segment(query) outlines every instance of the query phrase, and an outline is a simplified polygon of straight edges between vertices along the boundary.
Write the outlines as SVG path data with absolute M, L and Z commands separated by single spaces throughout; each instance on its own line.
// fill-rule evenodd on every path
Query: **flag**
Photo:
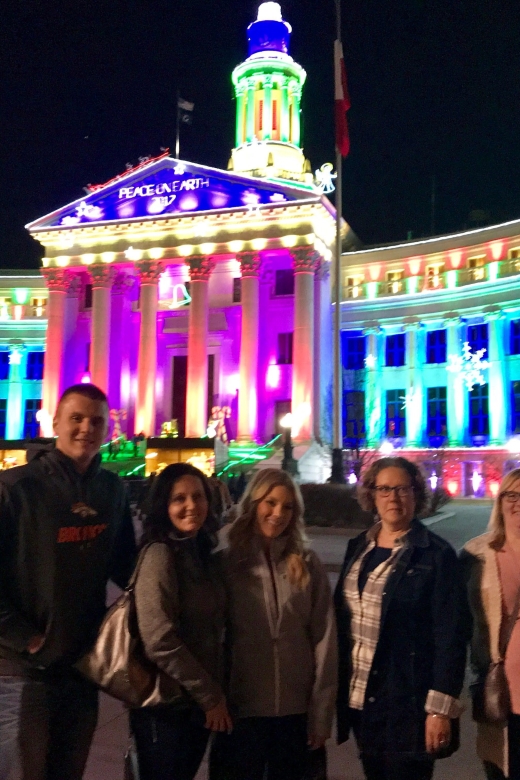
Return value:
M 350 149 L 350 143 L 346 112 L 350 107 L 350 100 L 348 92 L 342 45 L 340 40 L 336 40 L 334 44 L 335 86 L 335 116 L 336 138 L 336 147 L 342 157 L 346 157 Z
M 192 124 L 192 115 L 194 107 L 194 103 L 190 102 L 178 97 L 177 105 L 179 114 L 179 118 L 182 123 L 187 124 Z

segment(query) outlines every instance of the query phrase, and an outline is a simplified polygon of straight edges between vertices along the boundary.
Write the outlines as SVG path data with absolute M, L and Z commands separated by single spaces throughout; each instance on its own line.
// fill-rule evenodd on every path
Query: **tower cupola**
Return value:
M 305 70 L 289 55 L 291 27 L 283 18 L 280 3 L 268 1 L 259 6 L 257 18 L 247 29 L 249 50 L 247 59 L 234 69 L 232 77 L 236 99 L 236 139 L 229 165 L 230 169 L 257 177 L 280 178 L 299 181 L 312 184 L 312 174 L 310 164 L 305 158 L 300 145 L 300 109 L 302 90 L 306 77 Z

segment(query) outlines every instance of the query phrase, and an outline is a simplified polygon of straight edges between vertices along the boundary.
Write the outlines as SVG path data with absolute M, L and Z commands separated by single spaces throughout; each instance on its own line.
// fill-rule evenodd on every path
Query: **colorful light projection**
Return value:
M 462 355 L 448 355 L 449 363 L 446 367 L 446 370 L 459 376 L 465 384 L 468 391 L 472 391 L 475 385 L 485 385 L 484 370 L 489 369 L 489 362 L 482 359 L 487 350 L 483 348 L 473 353 L 468 342 L 464 342 L 462 351 Z
M 70 227 L 100 222 L 162 216 L 173 214 L 209 211 L 218 209 L 247 207 L 257 209 L 261 206 L 295 200 L 295 196 L 266 185 L 251 184 L 224 176 L 213 175 L 211 169 L 189 164 L 180 164 L 170 158 L 166 158 L 135 175 L 121 178 L 105 188 L 98 190 L 54 214 L 35 223 L 33 227 L 48 226 Z

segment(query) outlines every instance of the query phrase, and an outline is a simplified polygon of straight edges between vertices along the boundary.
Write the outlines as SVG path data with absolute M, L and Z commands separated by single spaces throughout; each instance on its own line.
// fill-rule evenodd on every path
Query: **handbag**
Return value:
M 486 672 L 477 681 L 470 685 L 470 691 L 472 699 L 472 715 L 474 720 L 479 723 L 506 724 L 511 707 L 509 688 L 505 672 L 505 655 L 520 609 L 520 589 L 519 589 L 513 610 L 510 616 L 500 652 L 500 659 L 496 662 L 491 662 Z
M 140 707 L 171 703 L 182 697 L 181 686 L 146 657 L 142 640 L 139 633 L 134 592 L 139 570 L 149 544 L 142 549 L 127 588 L 108 610 L 100 627 L 96 641 L 92 649 L 75 664 L 75 668 L 84 676 L 106 693 L 132 707 Z

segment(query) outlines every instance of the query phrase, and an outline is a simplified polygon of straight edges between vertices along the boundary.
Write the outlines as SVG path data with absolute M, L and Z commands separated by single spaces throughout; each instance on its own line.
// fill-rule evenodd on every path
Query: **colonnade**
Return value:
M 112 308 L 123 311 L 121 300 L 113 296 L 123 294 L 137 277 L 140 285 L 139 307 L 140 317 L 135 410 L 135 430 L 150 435 L 156 434 L 155 404 L 156 398 L 158 281 L 166 266 L 162 262 L 143 260 L 135 264 L 136 275 L 116 266 L 93 264 L 88 269 L 92 290 L 90 358 L 90 380 L 108 393 L 110 376 L 116 376 L 113 361 L 117 362 L 120 376 L 122 362 L 121 344 L 125 337 L 119 318 L 114 318 Z M 295 418 L 295 439 L 302 441 L 311 440 L 316 429 L 313 420 L 313 397 L 317 385 L 314 356 L 316 346 L 315 315 L 315 276 L 320 264 L 320 255 L 311 247 L 296 247 L 291 252 L 295 278 L 292 391 L 292 407 Z M 189 308 L 186 413 L 186 437 L 199 437 L 205 433 L 207 427 L 209 282 L 215 262 L 211 256 L 195 255 L 186 260 L 189 269 L 191 302 Z M 242 271 L 241 296 L 242 308 L 239 377 L 238 438 L 243 441 L 258 440 L 258 365 L 260 326 L 260 276 L 263 271 L 260 253 L 245 251 L 236 255 Z M 47 268 L 42 271 L 48 288 L 48 323 L 42 406 L 52 417 L 63 388 L 63 369 L 69 330 L 75 326 L 66 315 L 66 300 L 72 289 L 77 297 L 79 275 L 72 269 Z M 118 395 L 117 404 L 124 402 Z
M 427 391 L 424 384 L 426 361 L 427 331 L 420 322 L 409 322 L 402 325 L 406 335 L 406 358 L 403 401 L 406 423 L 406 445 L 419 448 L 427 443 Z M 507 401 L 504 352 L 504 318 L 501 311 L 487 311 L 484 316 L 488 327 L 488 350 L 484 357 L 489 363 L 487 378 L 489 397 L 489 445 L 502 446 L 507 437 L 507 412 L 509 405 Z M 382 372 L 385 364 L 385 333 L 378 325 L 363 330 L 367 339 L 365 397 L 365 418 L 367 446 L 376 448 L 385 436 L 385 385 Z M 451 447 L 463 447 L 469 444 L 468 390 L 460 375 L 446 370 L 447 430 L 447 444 Z M 446 331 L 447 359 L 452 355 L 461 355 L 463 343 L 467 340 L 467 323 L 458 313 L 452 313 L 443 321 Z

